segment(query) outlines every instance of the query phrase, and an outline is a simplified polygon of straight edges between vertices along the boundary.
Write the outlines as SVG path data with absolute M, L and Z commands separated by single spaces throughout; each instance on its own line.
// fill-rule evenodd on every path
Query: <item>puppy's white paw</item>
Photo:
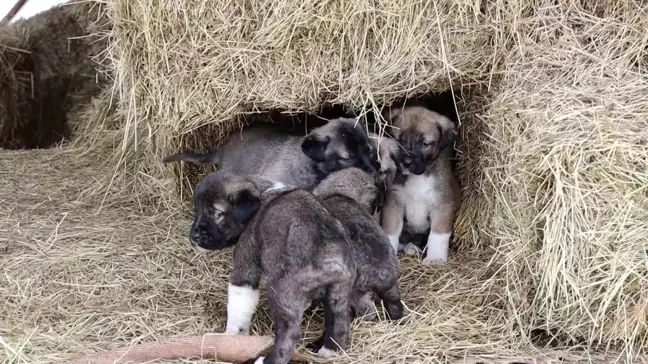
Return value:
M 421 254 L 421 250 L 414 244 L 412 243 L 408 243 L 408 244 L 404 246 L 403 251 L 406 254 L 412 256 L 417 256 Z
M 329 349 L 323 346 L 317 351 L 317 356 L 328 359 L 329 358 L 335 357 L 337 354 L 334 350 Z
M 393 249 L 395 254 L 397 254 L 399 250 L 399 236 L 395 235 L 388 235 L 389 240 L 391 245 Z

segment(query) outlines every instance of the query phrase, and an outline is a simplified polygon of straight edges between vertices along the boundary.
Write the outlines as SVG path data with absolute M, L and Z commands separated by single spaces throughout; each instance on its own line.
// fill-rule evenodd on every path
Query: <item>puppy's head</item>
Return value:
M 321 198 L 326 198 L 335 195 L 342 195 L 352 199 L 364 207 L 369 211 L 373 210 L 376 201 L 379 193 L 378 189 L 375 183 L 375 179 L 366 172 L 357 168 L 346 168 L 332 173 L 319 183 L 317 187 L 313 190 L 313 194 Z
M 250 179 L 222 171 L 218 171 L 210 174 L 197 185 L 194 194 L 194 214 L 191 229 L 191 242 L 199 248 L 207 250 L 216 250 L 226 248 L 235 244 L 246 226 L 260 206 L 260 194 L 255 183 Z
M 422 107 L 412 106 L 392 109 L 386 113 L 385 118 L 396 128 L 391 132 L 400 145 L 397 161 L 399 169 L 403 175 L 413 174 L 418 175 L 423 174 L 430 163 L 441 154 L 444 149 L 455 141 L 457 136 L 457 131 L 453 122 L 444 116 Z
M 347 168 L 353 167 L 361 169 L 376 177 L 379 171 L 380 167 L 375 148 L 370 141 L 362 125 L 352 118 L 339 118 L 331 120 L 325 125 L 314 130 L 306 136 L 301 146 L 303 152 L 314 161 L 316 169 L 322 176 L 326 176 L 333 172 Z

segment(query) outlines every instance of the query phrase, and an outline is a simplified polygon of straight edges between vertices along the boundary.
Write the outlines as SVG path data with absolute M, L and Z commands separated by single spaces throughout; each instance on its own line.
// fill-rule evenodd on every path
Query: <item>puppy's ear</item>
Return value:
M 444 117 L 439 123 L 437 127 L 438 127 L 440 137 L 439 142 L 439 149 L 443 149 L 452 144 L 456 141 L 458 132 L 454 123 L 448 119 Z
M 251 190 L 247 189 L 243 189 L 236 194 L 232 200 L 232 203 L 234 207 L 234 218 L 241 223 L 245 224 L 249 221 L 259 208 L 260 204 L 260 200 L 256 191 Z
M 326 150 L 330 142 L 331 138 L 330 136 L 325 136 L 323 137 L 316 134 L 311 134 L 306 137 L 301 146 L 303 153 L 307 155 L 310 158 L 317 162 L 322 162 L 325 160 Z

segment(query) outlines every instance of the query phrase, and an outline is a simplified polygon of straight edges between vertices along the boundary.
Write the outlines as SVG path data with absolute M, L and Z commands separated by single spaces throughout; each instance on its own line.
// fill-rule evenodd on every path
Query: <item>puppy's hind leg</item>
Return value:
M 336 356 L 336 349 L 344 350 L 347 341 L 350 325 L 350 299 L 352 291 L 352 283 L 344 280 L 344 282 L 332 284 L 324 301 L 325 311 L 325 329 L 321 339 L 322 345 L 317 352 L 317 356 L 328 358 Z
M 268 282 L 268 287 L 267 292 L 269 301 L 269 305 L 274 324 L 275 340 L 271 353 L 266 358 L 258 358 L 254 363 L 275 364 L 284 364 L 288 363 L 297 346 L 299 340 L 301 336 L 301 322 L 303 315 L 303 309 L 308 300 L 306 296 L 301 292 L 295 289 L 294 281 L 290 279 L 274 281 Z

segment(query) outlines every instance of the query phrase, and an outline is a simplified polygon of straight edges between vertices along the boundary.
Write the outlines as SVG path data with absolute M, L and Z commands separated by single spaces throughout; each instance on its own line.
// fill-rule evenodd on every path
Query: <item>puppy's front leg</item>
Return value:
M 453 210 L 447 209 L 441 211 L 437 211 L 430 217 L 431 225 L 430 232 L 428 236 L 426 247 L 426 256 L 423 261 L 424 263 L 431 264 L 442 264 L 448 262 L 449 242 L 452 230 L 455 214 Z
M 395 254 L 397 254 L 399 249 L 399 239 L 403 229 L 404 207 L 400 202 L 393 191 L 389 190 L 387 194 L 381 215 L 381 225 L 385 233 L 388 237 Z
M 226 334 L 241 335 L 248 335 L 252 319 L 259 301 L 260 293 L 258 286 L 254 287 L 250 285 L 237 285 L 231 282 L 228 287 L 227 319 Z
M 252 318 L 256 310 L 260 296 L 259 285 L 262 269 L 251 261 L 244 265 L 238 265 L 235 259 L 235 264 L 234 269 L 230 276 L 230 282 L 228 288 L 227 319 L 226 334 L 232 334 L 237 335 L 241 334 L 245 335 L 249 334 L 249 330 Z

